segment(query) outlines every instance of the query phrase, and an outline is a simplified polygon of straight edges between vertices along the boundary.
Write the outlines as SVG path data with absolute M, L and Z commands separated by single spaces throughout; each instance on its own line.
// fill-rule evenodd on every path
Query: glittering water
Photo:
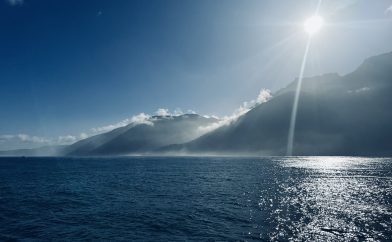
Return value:
M 0 158 L 0 240 L 107 240 L 138 241 L 229 240 L 316 241 L 392 241 L 392 159 L 382 158 L 322 157 L 261 158 L 140 158 Z

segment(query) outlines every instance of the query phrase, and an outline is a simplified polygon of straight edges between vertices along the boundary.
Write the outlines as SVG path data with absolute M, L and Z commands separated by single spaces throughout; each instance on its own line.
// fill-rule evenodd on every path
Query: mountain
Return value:
M 14 150 L 0 151 L 0 156 L 56 156 L 60 154 L 64 154 L 64 153 L 68 146 L 66 145 L 59 145 L 55 146 L 46 146 L 38 148 L 28 149 L 18 149 Z
M 304 79 L 300 95 L 295 133 L 295 140 L 293 149 L 294 155 L 373 155 L 377 156 L 392 155 L 392 65 L 392 53 L 389 53 L 369 58 L 352 73 L 342 76 L 335 74 L 328 74 Z M 285 88 L 277 92 L 271 100 L 257 106 L 235 121 L 219 128 L 185 144 L 167 146 L 163 151 L 197 154 L 232 154 L 285 155 L 288 137 L 290 119 L 297 82 L 296 80 Z
M 79 141 L 69 146 L 49 147 L 29 150 L 3 151 L 0 155 L 71 155 L 75 156 L 92 155 L 160 154 L 229 155 L 285 155 L 286 153 L 291 113 L 298 79 L 276 93 L 269 101 L 255 106 L 249 111 L 235 120 L 212 131 L 203 135 L 203 131 L 208 127 L 217 126 L 219 120 L 212 118 L 208 118 L 195 114 L 187 114 L 179 116 L 154 116 L 140 123 L 132 123 L 123 127 Z M 391 156 L 392 152 L 392 94 L 392 52 L 366 59 L 353 73 L 342 76 L 332 73 L 303 79 L 298 108 L 293 151 L 294 155 L 346 155 Z
M 172 144 L 185 143 L 190 141 L 201 135 L 200 127 L 207 126 L 218 121 L 214 118 L 208 118 L 195 114 L 185 114 L 178 116 L 154 116 L 145 122 L 136 124 L 133 123 L 123 127 L 115 129 L 109 132 L 94 136 L 75 143 L 66 148 L 65 155 L 114 155 L 137 154 L 144 154 L 153 151 L 158 148 Z

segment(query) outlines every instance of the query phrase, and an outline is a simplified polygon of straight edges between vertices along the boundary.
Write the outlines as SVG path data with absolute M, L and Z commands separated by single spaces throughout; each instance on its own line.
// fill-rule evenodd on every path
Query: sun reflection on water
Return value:
M 292 158 L 278 160 L 283 168 L 290 169 L 292 174 L 286 178 L 286 182 L 280 183 L 280 199 L 272 213 L 276 224 L 275 232 L 270 233 L 270 240 L 292 240 L 296 241 L 309 240 L 334 241 L 377 241 L 391 238 L 392 216 L 392 208 L 390 199 L 384 199 L 392 196 L 392 180 L 389 173 L 385 174 L 380 165 L 385 163 L 382 159 L 345 157 L 290 157 Z

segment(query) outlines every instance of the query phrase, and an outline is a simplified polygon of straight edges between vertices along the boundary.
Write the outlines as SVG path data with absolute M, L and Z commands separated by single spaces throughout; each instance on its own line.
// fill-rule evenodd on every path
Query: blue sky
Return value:
M 114 1 L 100 0 L 0 0 L 0 111 L 0 150 L 41 146 L 52 142 L 60 137 L 79 137 L 83 133 L 90 135 L 92 129 L 117 123 L 139 113 L 153 114 L 158 108 L 193 110 L 199 113 L 222 116 L 230 114 L 245 101 L 255 99 L 261 88 L 267 88 L 273 92 L 293 81 L 298 75 L 307 36 L 303 31 L 302 22 L 315 11 L 319 0 L 295 1 L 240 1 L 142 0 L 138 1 L 118 0 Z M 342 0 L 322 1 L 320 13 L 325 18 L 326 26 L 313 40 L 305 76 L 316 75 L 329 72 L 347 73 L 355 69 L 366 57 L 392 51 L 392 10 L 387 10 L 392 4 L 390 0 L 368 1 Z

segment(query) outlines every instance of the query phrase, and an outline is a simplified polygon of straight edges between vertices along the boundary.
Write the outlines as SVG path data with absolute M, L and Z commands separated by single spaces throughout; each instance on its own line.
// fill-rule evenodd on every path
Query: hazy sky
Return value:
M 266 88 L 275 91 L 291 82 L 298 75 L 307 37 L 303 30 L 303 21 L 314 13 L 319 0 L 296 1 L 188 0 L 165 1 L 95 0 L 0 0 L 0 150 L 45 145 L 59 139 L 71 140 L 83 133 L 91 134 L 91 129 L 116 123 L 141 112 L 152 114 L 159 108 L 194 110 L 200 114 L 228 115 L 245 101 L 255 99 L 261 89 Z M 313 37 L 305 77 L 329 72 L 347 73 L 355 69 L 366 57 L 392 51 L 392 0 L 323 0 L 319 13 L 324 17 L 326 24 L 319 34 Z

